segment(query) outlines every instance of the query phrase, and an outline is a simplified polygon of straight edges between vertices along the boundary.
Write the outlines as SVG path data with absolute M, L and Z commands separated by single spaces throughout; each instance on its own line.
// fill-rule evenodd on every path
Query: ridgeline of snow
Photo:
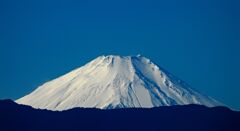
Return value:
M 202 95 L 189 87 L 187 84 L 153 63 L 148 59 L 139 55 L 137 56 L 124 56 L 126 57 L 109 55 L 110 56 L 101 56 L 90 62 L 84 66 L 74 70 L 67 74 L 44 84 L 31 93 L 15 101 L 20 104 L 30 105 L 35 108 L 54 110 L 65 110 L 77 107 L 98 108 L 105 109 L 122 108 L 143 107 L 148 108 L 152 107 L 176 105 L 195 104 L 205 105 L 210 107 L 219 105 L 218 102 L 206 96 Z

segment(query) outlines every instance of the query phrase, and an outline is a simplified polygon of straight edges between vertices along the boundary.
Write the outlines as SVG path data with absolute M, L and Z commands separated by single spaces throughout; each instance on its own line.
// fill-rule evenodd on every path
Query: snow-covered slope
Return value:
M 111 55 L 107 56 L 101 56 L 90 62 L 84 66 L 74 70 L 67 74 L 44 84 L 31 93 L 17 100 L 16 103 L 28 105 L 37 108 L 55 110 L 65 110 L 77 107 L 90 107 L 105 109 L 119 108 L 136 107 L 152 107 L 191 104 L 199 104 L 209 106 L 209 107 L 219 105 L 218 102 L 206 96 L 202 95 L 189 87 L 187 84 L 153 63 L 147 58 L 140 56 L 116 56 Z

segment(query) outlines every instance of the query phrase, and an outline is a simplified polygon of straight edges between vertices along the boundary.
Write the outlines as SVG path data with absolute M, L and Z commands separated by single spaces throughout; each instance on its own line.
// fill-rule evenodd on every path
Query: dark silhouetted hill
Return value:
M 89 109 L 77 108 L 61 112 L 35 109 L 29 106 L 19 105 L 14 102 L 10 100 L 0 100 L 0 131 L 39 131 L 37 130 L 46 131 L 95 131 L 93 130 L 102 131 L 114 131 L 118 130 L 125 131 L 129 130 L 138 131 L 142 130 L 145 131 L 215 131 L 240 131 L 240 112 L 236 112 L 229 109 L 225 107 L 220 107 L 208 108 L 204 106 L 196 105 L 162 107 L 147 109 L 119 109 L 109 110 Z

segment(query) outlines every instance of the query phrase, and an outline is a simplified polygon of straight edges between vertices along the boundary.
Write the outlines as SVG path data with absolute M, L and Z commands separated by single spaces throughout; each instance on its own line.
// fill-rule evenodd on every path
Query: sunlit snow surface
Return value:
M 174 105 L 197 104 L 205 105 L 210 107 L 219 105 L 218 102 L 206 96 L 200 94 L 191 88 L 185 83 L 144 57 L 140 56 L 116 56 L 111 55 L 107 56 L 101 56 L 90 62 L 84 66 L 74 70 L 67 74 L 44 84 L 31 93 L 15 101 L 20 104 L 30 105 L 35 108 L 54 110 L 65 110 L 77 107 L 90 107 L 105 109 L 120 108 L 143 107 L 150 108 L 148 107 L 169 106 Z

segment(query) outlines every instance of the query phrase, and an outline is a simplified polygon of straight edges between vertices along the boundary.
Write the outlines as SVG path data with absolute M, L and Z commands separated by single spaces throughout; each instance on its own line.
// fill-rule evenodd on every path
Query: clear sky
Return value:
M 41 84 L 66 73 L 73 69 L 81 66 L 100 55 L 114 54 L 121 55 L 135 55 L 140 54 L 149 58 L 154 62 L 188 83 L 194 88 L 204 94 L 208 95 L 229 106 L 240 110 L 240 84 L 239 86 L 240 64 L 240 3 L 236 1 L 226 0 L 169 0 L 165 1 L 157 0 L 107 0 L 65 0 L 67 1 L 59 0 L 54 1 L 48 0 L 0 0 L 0 99 L 10 98 L 16 99 L 29 93 Z

